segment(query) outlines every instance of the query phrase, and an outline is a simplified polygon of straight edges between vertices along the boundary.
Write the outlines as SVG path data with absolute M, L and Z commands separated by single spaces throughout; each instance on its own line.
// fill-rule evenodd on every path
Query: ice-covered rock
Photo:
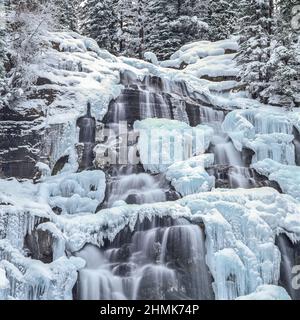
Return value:
M 142 121 L 136 121 L 134 124 L 134 129 L 139 132 L 138 150 L 140 154 L 140 158 L 145 170 L 148 170 L 153 173 L 165 172 L 169 166 L 178 161 L 182 161 L 196 155 L 202 154 L 208 149 L 213 130 L 212 128 L 204 125 L 199 125 L 195 127 L 191 127 L 187 124 L 176 120 L 156 119 L 147 119 Z
M 288 294 L 285 289 L 279 286 L 269 285 L 262 285 L 257 288 L 255 292 L 248 295 L 237 298 L 236 300 L 291 300 L 290 296 Z
M 268 177 L 269 179 L 277 182 L 280 186 L 283 192 L 292 196 L 296 199 L 300 200 L 300 166 L 284 165 L 270 159 L 266 159 L 253 164 L 252 166 L 257 172 Z
M 4 180 L 0 180 L 0 239 L 8 239 L 16 248 L 23 248 L 24 239 L 26 235 L 31 233 L 35 226 L 43 220 L 48 219 L 51 215 L 51 209 L 47 203 L 38 202 L 37 190 L 36 186 L 30 181 L 26 181 L 20 184 L 16 179 Z
M 49 264 L 45 264 L 40 261 L 24 257 L 22 253 L 16 249 L 6 240 L 0 240 L 0 250 L 1 268 L 5 270 L 6 276 L 9 281 L 10 286 L 8 295 L 15 299 L 28 300 L 68 300 L 72 299 L 72 290 L 77 278 L 77 271 L 83 267 L 84 267 L 84 261 L 79 258 L 71 257 L 70 259 L 63 257 Z
M 132 232 L 137 222 L 158 217 L 184 218 L 196 224 L 204 222 L 206 235 L 207 262 L 214 279 L 214 291 L 217 299 L 233 299 L 253 293 L 261 284 L 277 285 L 279 277 L 280 253 L 275 244 L 275 236 L 282 231 L 293 241 L 300 239 L 300 214 L 298 202 L 289 196 L 279 194 L 276 190 L 269 188 L 247 190 L 216 190 L 189 195 L 177 201 L 139 205 L 127 205 L 122 202 L 112 208 L 102 210 L 96 214 L 78 213 L 71 215 L 55 215 L 51 212 L 48 213 L 49 223 L 43 223 L 37 228 L 51 233 L 53 238 L 57 241 L 55 260 L 47 265 L 35 260 L 26 258 L 8 242 L 12 237 L 0 241 L 1 260 L 6 261 L 1 266 L 15 291 L 8 295 L 21 299 L 70 299 L 71 289 L 76 280 L 76 270 L 81 266 L 79 261 L 68 260 L 65 256 L 65 250 L 70 252 L 79 251 L 87 242 L 101 247 L 106 239 L 113 241 L 120 231 L 128 226 Z M 30 182 L 20 183 L 16 181 L 1 181 L 3 190 L 6 186 L 6 200 L 19 202 L 19 206 L 26 206 L 25 197 L 33 212 L 43 209 L 51 210 L 45 203 L 50 190 L 55 190 L 68 197 L 85 186 L 94 196 L 98 193 L 89 189 L 92 182 L 99 181 L 96 172 L 88 171 L 78 175 L 70 173 L 48 178 L 38 185 L 30 184 Z M 58 188 L 60 181 L 68 181 L 68 175 L 73 182 L 67 187 Z M 19 191 L 24 189 L 24 198 L 19 197 Z M 25 236 L 23 232 L 18 239 Z
M 265 110 L 251 109 L 246 110 L 236 110 L 229 113 L 226 117 L 223 123 L 223 129 L 231 138 L 236 148 L 241 152 L 244 147 L 253 150 L 255 154 L 252 160 L 253 163 L 264 159 L 269 158 L 284 164 L 295 164 L 295 147 L 292 142 L 294 138 L 293 133 L 293 124 L 288 115 L 281 112 L 277 112 Z
M 122 201 L 111 208 L 102 210 L 96 214 L 92 215 L 76 216 L 71 218 L 64 216 L 57 216 L 55 223 L 63 232 L 68 239 L 67 244 L 69 250 L 74 251 L 80 250 L 87 242 L 99 246 L 103 246 L 105 238 L 106 239 L 113 241 L 117 234 L 127 226 L 129 226 L 131 231 L 133 231 L 137 221 L 143 221 L 146 217 L 150 220 L 154 217 L 171 217 L 175 219 L 182 217 L 190 217 L 190 210 L 176 203 L 159 203 L 139 205 L 125 205 Z
M 60 208 L 62 214 L 72 214 L 85 212 L 94 213 L 99 204 L 101 204 L 105 197 L 106 181 L 104 172 L 100 170 L 96 170 L 94 171 L 83 171 L 79 173 L 63 173 L 59 175 L 50 177 L 44 181 L 39 187 L 39 194 L 41 199 L 47 203 L 49 203 L 52 208 Z
M 0 267 L 0 300 L 5 300 L 8 298 L 9 286 L 10 288 L 9 282 L 6 276 L 6 273 L 4 269 Z
M 279 250 L 275 245 L 276 234 L 282 231 L 292 238 L 300 238 L 300 214 L 297 202 L 288 196 L 282 195 L 270 188 L 247 190 L 240 189 L 234 190 L 218 190 L 207 193 L 194 194 L 177 201 L 182 206 L 190 208 L 194 219 L 200 218 L 204 222 L 206 233 L 207 263 L 214 278 L 214 291 L 217 299 L 234 299 L 254 292 L 258 286 L 265 284 L 278 284 L 281 258 Z
M 180 194 L 184 196 L 201 192 L 206 192 L 211 190 L 214 186 L 215 182 L 215 178 L 211 176 L 207 173 L 205 169 L 209 166 L 213 165 L 214 161 L 214 154 L 205 154 L 199 156 L 193 157 L 184 161 L 176 162 L 167 169 L 166 174 L 166 178 L 170 181 L 172 185 Z

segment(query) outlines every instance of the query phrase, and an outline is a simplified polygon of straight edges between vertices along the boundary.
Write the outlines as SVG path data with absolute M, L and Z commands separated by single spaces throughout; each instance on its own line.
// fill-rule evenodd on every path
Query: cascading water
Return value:
M 225 117 L 224 111 L 219 110 L 215 110 L 211 108 L 207 107 L 200 107 L 200 123 L 208 125 L 214 128 L 214 135 L 211 140 L 211 145 L 210 152 L 214 153 L 216 165 L 225 165 L 238 166 L 242 167 L 243 163 L 241 154 L 237 151 L 229 137 L 223 132 L 222 127 L 222 123 Z
M 117 201 L 122 200 L 129 204 L 139 204 L 148 203 L 161 202 L 166 200 L 166 196 L 165 192 L 162 188 L 160 181 L 156 178 L 146 173 L 132 173 L 114 177 L 110 182 L 109 187 L 109 196 L 107 202 L 107 207 L 111 207 Z
M 246 189 L 253 188 L 266 187 L 270 187 L 274 188 L 280 192 L 283 192 L 277 182 L 268 180 L 265 176 L 259 175 L 254 169 L 246 167 L 224 166 L 218 166 L 214 166 L 207 169 L 208 173 L 216 178 L 216 188 L 231 188 L 229 189 L 238 188 L 242 188 Z
M 176 221 L 168 218 L 162 219 L 157 218 L 150 221 L 138 222 L 133 234 L 125 230 L 106 248 L 99 249 L 88 244 L 82 251 L 76 254 L 86 260 L 87 266 L 79 272 L 78 293 L 78 299 L 84 299 L 100 300 L 113 299 L 195 299 L 204 300 L 213 299 L 212 280 L 205 261 L 204 231 L 198 226 L 191 224 L 185 220 Z
M 138 221 L 133 231 L 125 227 L 114 240 L 100 248 L 88 244 L 76 255 L 86 260 L 87 266 L 79 272 L 79 279 L 77 285 L 77 298 L 97 300 L 116 299 L 198 299 L 203 300 L 214 299 L 211 276 L 206 263 L 205 236 L 202 228 L 183 219 L 175 220 L 168 218 L 153 218 L 150 222 L 146 217 L 143 222 Z M 117 143 L 116 153 L 119 154 L 121 149 L 117 142 L 124 138 L 120 133 L 120 121 L 127 121 L 129 131 L 128 136 L 133 133 L 132 128 L 134 121 L 152 117 L 175 119 L 188 122 L 192 127 L 203 123 L 214 128 L 214 134 L 209 152 L 215 154 L 215 165 L 208 169 L 209 174 L 217 176 L 216 186 L 229 188 L 263 186 L 265 182 L 253 169 L 247 168 L 242 159 L 242 154 L 236 150 L 230 138 L 223 132 L 222 127 L 226 111 L 217 110 L 202 104 L 191 104 L 180 99 L 187 96 L 187 87 L 183 84 L 170 82 L 154 77 L 147 77 L 142 81 L 131 79 L 128 74 L 121 77 L 121 81 L 125 88 L 119 98 L 111 103 L 109 110 L 103 121 L 105 126 L 113 130 L 115 136 L 110 138 Z M 151 175 L 145 172 L 140 165 L 110 165 L 107 171 L 107 182 L 106 199 L 100 208 L 107 208 L 127 204 L 157 203 L 178 198 L 163 175 Z M 132 141 L 131 147 L 135 145 L 137 141 Z

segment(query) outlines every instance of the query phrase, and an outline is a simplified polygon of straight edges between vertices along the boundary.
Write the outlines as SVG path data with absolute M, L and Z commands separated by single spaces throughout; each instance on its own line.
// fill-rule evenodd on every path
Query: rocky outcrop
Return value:
M 43 113 L 35 109 L 31 109 L 21 112 L 15 111 L 4 105 L 0 110 L 0 177 L 8 177 L 29 178 L 33 177 L 35 164 L 39 159 L 43 129 L 40 127 L 43 122 Z

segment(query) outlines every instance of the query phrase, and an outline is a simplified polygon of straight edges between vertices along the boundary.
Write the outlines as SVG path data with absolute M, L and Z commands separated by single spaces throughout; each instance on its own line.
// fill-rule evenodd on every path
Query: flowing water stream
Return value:
M 77 298 L 97 300 L 114 299 L 214 299 L 211 276 L 206 263 L 205 232 L 199 225 L 195 225 L 184 219 L 176 220 L 169 218 L 154 218 L 150 220 L 138 221 L 133 232 L 126 227 L 114 241 L 100 248 L 88 244 L 76 255 L 86 260 L 87 266 L 79 272 L 79 279 L 77 285 Z M 134 121 L 152 117 L 172 119 L 188 122 L 193 126 L 205 124 L 215 128 L 209 151 L 215 155 L 215 164 L 206 171 L 216 177 L 216 187 L 237 188 L 250 188 L 268 185 L 273 186 L 267 179 L 260 176 L 243 161 L 242 153 L 237 151 L 229 137 L 221 130 L 226 111 L 215 109 L 211 106 L 190 104 L 190 97 L 186 103 L 187 90 L 184 83 L 171 83 L 155 77 L 146 78 L 142 81 L 133 80 L 129 75 L 122 75 L 122 81 L 125 87 L 120 97 L 111 103 L 109 110 L 104 119 L 106 125 L 118 133 L 118 122 L 126 120 L 131 131 Z M 124 203 L 135 204 L 156 203 L 178 198 L 163 175 L 152 175 L 134 167 L 135 166 L 116 166 L 108 175 L 107 193 L 103 208 L 107 208 Z M 85 155 L 82 167 L 88 167 L 92 160 L 89 146 L 94 145 L 95 139 L 91 131 L 95 129 L 93 119 L 88 111 L 86 116 L 79 119 L 78 124 L 81 129 L 81 140 L 85 147 Z

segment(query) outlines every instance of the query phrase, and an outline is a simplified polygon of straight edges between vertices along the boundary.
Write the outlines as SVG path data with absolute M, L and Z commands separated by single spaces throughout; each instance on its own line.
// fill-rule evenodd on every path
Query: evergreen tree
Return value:
M 3 0 L 0 0 L 0 79 L 3 79 L 4 75 L 4 62 L 6 58 L 6 52 L 5 54 L 6 48 L 5 50 L 6 44 L 5 45 L 6 27 L 6 16 L 4 2 Z M 1 81 L 0 84 L 1 86 Z
M 203 10 L 203 6 L 199 6 L 198 1 L 176 0 L 152 0 L 148 2 L 147 18 L 147 22 L 145 39 L 147 51 L 152 51 L 156 53 L 160 59 L 167 59 L 172 53 L 180 48 L 184 44 L 194 40 L 199 40 L 203 39 L 203 32 L 206 28 L 206 26 L 201 19 L 200 10 Z
M 267 84 L 270 79 L 266 65 L 270 58 L 270 51 L 272 26 L 273 4 L 272 0 L 242 0 L 240 3 L 241 13 L 239 23 L 240 21 L 240 39 L 241 49 L 237 58 L 237 60 L 241 68 L 240 77 L 242 82 L 246 84 L 249 91 L 254 98 L 261 98 L 260 93 L 268 86 Z
M 268 98 L 269 102 L 290 108 L 300 104 L 300 46 L 299 35 L 291 22 L 294 17 L 295 2 L 291 0 L 280 0 L 278 3 L 279 10 L 277 20 L 277 26 L 276 31 L 273 37 L 273 46 L 270 60 L 266 66 L 270 74 L 270 86 L 265 90 L 264 95 Z
M 76 31 L 78 30 L 77 21 L 77 0 L 54 0 L 54 4 L 56 8 L 56 15 L 58 22 L 60 26 L 67 30 Z
M 47 32 L 54 26 L 53 7 L 45 1 L 39 0 L 9 0 L 7 3 L 7 23 L 6 27 L 8 36 L 7 56 L 9 57 L 9 69 L 7 73 L 7 82 L 5 90 L 6 101 L 12 103 L 25 95 L 28 90 L 29 92 L 35 79 L 35 75 L 30 72 L 30 66 L 38 57 L 43 47 L 47 45 L 46 37 Z
M 80 18 L 82 22 L 80 25 L 80 29 L 84 35 L 88 36 L 96 40 L 100 47 L 108 50 L 114 53 L 116 52 L 115 40 L 115 36 L 117 33 L 117 19 L 113 7 L 111 0 L 87 0 L 81 4 L 81 10 Z
M 112 40 L 117 52 L 122 55 L 130 55 L 130 41 L 133 27 L 132 26 L 133 24 L 132 1 L 126 0 L 112 0 L 113 9 L 116 19 L 116 31 Z
M 143 58 L 143 54 L 145 50 L 145 34 L 147 19 L 147 0 L 135 0 L 132 4 L 132 18 L 133 18 L 131 30 L 131 38 L 129 48 L 129 55 L 138 57 L 141 59 Z
M 239 8 L 239 1 L 235 0 L 214 0 L 210 1 L 209 10 L 209 17 L 208 21 L 209 27 L 209 40 L 214 41 L 230 38 L 229 37 L 236 32 L 237 27 L 237 23 Z

